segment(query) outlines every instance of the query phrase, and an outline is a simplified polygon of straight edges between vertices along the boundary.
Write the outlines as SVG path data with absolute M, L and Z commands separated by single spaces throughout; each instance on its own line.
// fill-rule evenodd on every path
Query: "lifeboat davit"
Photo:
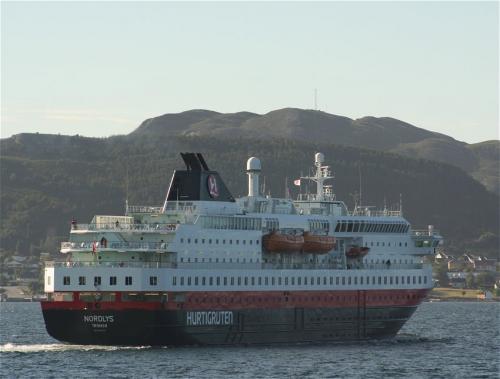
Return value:
M 307 253 L 326 253 L 333 249 L 335 245 L 335 238 L 331 236 L 320 235 L 316 235 L 309 232 L 304 232 L 304 240 L 303 251 Z
M 370 248 L 366 247 L 362 247 L 355 245 L 353 245 L 347 250 L 346 255 L 349 258 L 360 258 L 365 256 L 369 252 Z
M 270 252 L 295 252 L 299 251 L 303 248 L 304 242 L 304 238 L 302 235 L 284 234 L 274 231 L 269 234 L 263 236 L 263 245 L 266 250 Z

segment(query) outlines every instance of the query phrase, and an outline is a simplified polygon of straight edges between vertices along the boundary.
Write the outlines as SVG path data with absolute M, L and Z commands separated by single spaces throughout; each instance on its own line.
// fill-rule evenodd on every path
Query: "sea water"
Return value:
M 61 378 L 65 377 L 80 378 L 160 378 L 221 378 L 394 378 L 500 378 L 500 335 L 499 331 L 500 303 L 466 302 L 423 303 L 397 336 L 391 340 L 339 343 L 324 345 L 305 345 L 238 347 L 191 347 L 171 348 L 88 346 L 61 344 L 46 333 L 39 303 L 0 303 L 0 378 Z

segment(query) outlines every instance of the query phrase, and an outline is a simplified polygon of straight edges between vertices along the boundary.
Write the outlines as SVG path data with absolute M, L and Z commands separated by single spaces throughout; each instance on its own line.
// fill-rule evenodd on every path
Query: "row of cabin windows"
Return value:
M 292 300 L 296 302 L 317 302 L 324 301 L 351 302 L 358 301 L 358 296 L 340 295 L 313 296 L 293 295 L 294 296 L 285 295 L 283 296 L 268 296 L 261 298 L 262 297 L 246 296 L 232 296 L 228 297 L 224 296 L 194 296 L 187 299 L 187 303 L 215 303 L 219 304 L 228 303 L 246 303 L 279 302 Z M 370 295 L 366 296 L 366 301 L 407 300 L 422 298 L 425 296 L 421 294 L 411 294 L 399 295 Z
M 184 277 L 179 277 L 179 285 L 196 286 L 200 285 L 202 286 L 239 285 L 249 286 L 288 285 L 328 285 L 326 283 L 338 285 L 365 285 L 381 285 L 418 284 L 427 284 L 427 276 L 384 276 L 336 277 L 283 277 L 226 277 Z M 172 279 L 172 285 L 176 287 L 178 279 L 175 275 Z
M 222 285 L 227 286 L 228 284 L 232 286 L 236 284 L 239 286 L 243 285 L 247 286 L 264 285 L 290 285 L 327 285 L 328 282 L 331 285 L 348 285 L 379 284 L 389 285 L 410 284 L 423 284 L 427 284 L 427 276 L 383 276 L 337 277 L 305 277 L 256 277 L 180 277 L 179 280 L 181 286 L 187 285 L 218 286 Z M 152 287 L 158 285 L 158 276 L 149 276 L 149 283 Z M 111 276 L 108 281 L 111 286 L 117 285 L 117 276 Z M 86 276 L 79 276 L 78 281 L 78 285 L 86 285 Z M 68 276 L 63 276 L 63 285 L 71 285 L 71 278 Z M 125 276 L 125 285 L 132 285 L 134 279 L 130 276 Z M 101 277 L 97 275 L 94 279 L 94 285 L 97 286 L 101 285 Z M 175 275 L 172 279 L 172 285 L 177 285 L 177 278 Z
M 194 244 L 198 244 L 200 241 L 201 245 L 206 243 L 211 244 L 213 243 L 217 245 L 220 243 L 224 245 L 226 244 L 226 243 L 226 239 L 218 240 L 220 239 L 207 239 L 203 238 L 199 240 L 198 238 L 194 238 L 193 241 L 191 238 L 183 239 L 185 238 L 180 238 L 180 243 L 185 243 L 185 241 L 189 244 L 193 242 Z M 253 245 L 254 241 L 254 240 L 245 240 L 241 240 L 242 245 L 246 245 L 248 241 L 248 245 Z M 233 244 L 233 240 L 229 239 L 227 242 L 230 246 Z M 234 244 L 239 245 L 241 241 L 237 239 L 238 240 L 234 240 L 234 243 Z M 259 245 L 260 244 L 260 240 L 255 240 L 255 241 L 255 245 Z
M 156 286 L 158 283 L 158 276 L 150 276 L 149 281 L 151 286 Z M 117 285 L 117 276 L 109 276 L 109 285 L 112 286 Z M 71 276 L 63 276 L 63 285 L 71 285 Z M 86 285 L 86 276 L 78 276 L 78 285 Z M 101 276 L 94 276 L 94 286 L 100 286 L 102 282 L 101 280 Z M 132 276 L 126 276 L 124 281 L 125 285 L 132 285 L 133 281 Z
M 384 264 L 389 265 L 393 263 L 397 265 L 398 261 L 397 259 L 390 260 L 380 259 L 369 259 L 371 260 L 366 259 L 363 261 L 367 264 Z M 404 259 L 404 261 L 401 259 L 399 259 L 399 264 L 413 264 L 414 262 L 414 260 L 413 259 L 407 260 L 409 259 Z
M 381 246 L 385 247 L 386 245 L 386 243 L 384 242 L 375 242 L 371 241 L 369 246 L 369 242 L 365 242 L 365 247 L 372 246 L 370 247 L 377 246 Z M 397 244 L 396 242 L 392 243 L 387 241 L 387 246 L 397 246 Z M 399 242 L 399 247 L 401 247 L 403 246 L 403 242 Z M 404 246 L 406 247 L 408 246 L 408 242 L 404 242 Z
M 287 295 L 258 297 L 254 296 L 199 296 L 195 295 L 187 298 L 187 303 L 199 303 L 230 304 L 237 303 L 241 304 L 260 303 L 276 303 L 292 301 L 296 303 L 301 302 L 358 302 L 359 296 L 343 295 L 295 295 L 291 296 Z M 167 293 L 141 293 L 123 292 L 120 299 L 125 302 L 130 301 L 153 302 L 168 302 L 169 298 Z M 365 299 L 367 303 L 380 301 L 397 300 L 412 300 L 422 298 L 426 295 L 420 294 L 392 294 L 388 295 L 367 295 Z M 102 301 L 116 301 L 116 294 L 113 292 L 79 292 L 79 300 L 87 302 Z M 49 295 L 49 299 L 60 301 L 73 301 L 73 293 L 54 293 Z M 385 312 L 379 312 L 373 311 L 370 318 L 390 318 Z M 331 320 L 350 320 L 350 316 L 337 315 L 329 318 Z M 312 317 L 309 321 L 327 321 L 328 317 L 316 318 Z M 174 301 L 179 301 L 175 298 Z
M 405 223 L 375 223 L 364 221 L 342 221 L 337 223 L 335 230 L 335 232 L 345 232 L 374 233 L 406 233 L 409 229 L 409 225 Z
M 222 263 L 226 263 L 226 258 L 223 258 L 219 260 L 220 259 L 215 257 L 213 261 L 212 258 L 207 258 L 205 261 L 205 258 L 196 258 L 190 259 L 192 258 L 187 258 L 186 262 L 190 263 L 193 262 L 197 263 L 198 262 L 206 262 L 210 263 L 214 262 L 217 263 L 221 262 Z M 240 263 L 240 258 L 235 258 L 237 259 L 234 259 L 234 262 L 239 263 Z M 229 258 L 227 262 L 232 263 L 233 263 L 233 259 L 233 258 Z M 246 258 L 242 258 L 242 263 L 247 263 Z M 255 258 L 255 263 L 259 263 L 260 262 L 259 258 Z M 185 259 L 181 257 L 179 262 L 185 262 Z M 251 257 L 248 262 L 253 264 L 253 260 Z

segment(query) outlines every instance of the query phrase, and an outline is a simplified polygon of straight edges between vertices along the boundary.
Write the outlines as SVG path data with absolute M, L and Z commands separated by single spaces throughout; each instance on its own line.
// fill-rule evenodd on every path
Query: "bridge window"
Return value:
M 126 276 L 125 279 L 125 285 L 132 285 L 132 277 L 130 276 Z
M 63 279 L 63 285 L 70 285 L 70 276 L 64 276 Z M 50 286 L 50 283 L 49 284 Z
M 84 276 L 80 276 L 79 279 L 79 285 L 85 285 L 86 283 L 86 277 Z
M 149 281 L 150 281 L 150 285 L 152 286 L 156 286 L 157 284 L 157 276 L 150 276 Z
M 94 286 L 97 286 L 101 285 L 101 277 L 99 276 L 95 276 L 94 279 Z

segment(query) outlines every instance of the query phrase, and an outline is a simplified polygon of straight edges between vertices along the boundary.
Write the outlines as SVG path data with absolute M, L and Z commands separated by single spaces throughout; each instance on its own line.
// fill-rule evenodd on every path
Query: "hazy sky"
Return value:
M 318 108 L 326 112 L 357 118 L 368 115 L 395 117 L 423 128 L 447 134 L 469 143 L 498 138 L 498 3 L 469 2 L 392 2 L 246 3 L 86 2 L 1 2 L 1 54 L 1 138 L 22 132 L 56 133 L 101 136 L 129 133 L 146 118 L 197 108 L 226 112 L 249 111 L 261 113 L 284 107 L 314 108 L 314 89 L 318 88 Z

